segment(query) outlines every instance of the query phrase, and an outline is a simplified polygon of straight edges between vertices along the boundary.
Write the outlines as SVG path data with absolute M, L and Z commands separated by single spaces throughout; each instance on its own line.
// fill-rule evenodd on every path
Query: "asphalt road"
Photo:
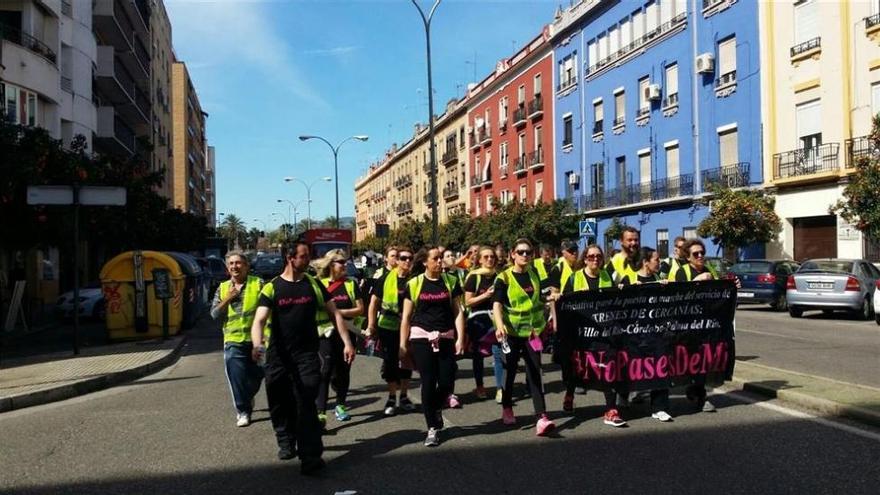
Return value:
M 379 361 L 359 355 L 354 371 L 353 421 L 341 424 L 330 419 L 330 434 L 325 437 L 327 468 L 319 478 L 300 477 L 297 461 L 278 461 L 262 391 L 257 398 L 256 424 L 236 429 L 223 369 L 218 335 L 203 331 L 194 333 L 184 356 L 174 366 L 134 383 L 76 399 L 0 415 L 0 494 L 158 494 L 296 493 L 325 494 L 354 490 L 359 494 L 486 493 L 848 493 L 876 493 L 880 475 L 880 431 L 811 418 L 769 402 L 754 402 L 733 394 L 717 394 L 713 400 L 720 410 L 716 414 L 692 413 L 683 397 L 673 396 L 674 423 L 659 423 L 639 407 L 627 413 L 631 427 L 617 430 L 601 424 L 600 393 L 577 396 L 575 417 L 562 415 L 558 372 L 547 372 L 549 406 L 560 428 L 553 438 L 534 437 L 531 401 L 520 401 L 515 408 L 520 423 L 516 429 L 500 424 L 500 407 L 491 400 L 473 403 L 471 379 L 464 370 L 457 386 L 466 403 L 464 410 L 445 411 L 447 425 L 440 448 L 423 447 L 424 425 L 421 414 L 382 418 L 383 388 L 377 385 Z
M 810 312 L 800 319 L 791 318 L 787 312 L 775 312 L 764 306 L 738 306 L 736 317 L 736 352 L 738 360 L 829 378 L 856 384 L 880 388 L 880 327 L 873 321 L 860 321 L 843 313 L 828 315 L 818 312 Z

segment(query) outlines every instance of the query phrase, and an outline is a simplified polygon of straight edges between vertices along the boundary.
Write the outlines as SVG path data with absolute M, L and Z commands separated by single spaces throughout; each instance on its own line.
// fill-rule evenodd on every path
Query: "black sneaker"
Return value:
M 302 459 L 300 470 L 302 475 L 312 475 L 316 474 L 326 466 L 325 461 L 319 457 L 311 457 Z
M 278 451 L 277 456 L 279 460 L 289 460 L 295 458 L 296 456 L 290 447 L 280 447 Z
M 415 412 L 416 408 L 415 404 L 406 396 L 401 396 L 399 402 L 399 407 L 406 412 Z

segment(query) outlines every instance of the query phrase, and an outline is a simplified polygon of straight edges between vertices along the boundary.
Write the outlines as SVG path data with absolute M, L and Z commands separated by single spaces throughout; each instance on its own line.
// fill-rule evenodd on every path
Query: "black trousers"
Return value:
M 413 370 L 401 369 L 399 365 L 399 355 L 400 335 L 399 331 L 395 331 L 379 328 L 378 333 L 379 341 L 381 345 L 383 353 L 383 361 L 381 371 L 381 377 L 388 383 L 395 383 L 399 384 L 401 380 L 406 380 L 411 379 Z
M 332 384 L 336 392 L 336 405 L 345 405 L 350 385 L 350 365 L 344 361 L 344 343 L 337 332 L 333 332 L 329 337 L 321 337 L 319 345 L 319 352 L 321 381 L 316 402 L 317 410 L 322 413 L 326 411 L 329 393 L 329 389 Z
M 421 388 L 421 400 L 427 428 L 441 428 L 440 412 L 447 396 L 453 392 L 456 371 L 455 350 L 454 340 L 440 338 L 438 352 L 434 352 L 430 342 L 426 339 L 415 339 L 410 341 L 410 348 L 414 362 L 420 374 Z
M 302 459 L 320 457 L 324 451 L 321 436 L 321 427 L 317 417 L 316 400 L 320 383 L 320 361 L 317 352 L 302 352 L 281 358 L 270 353 L 266 367 L 266 391 L 272 425 L 280 448 L 288 448 Z
M 526 373 L 534 407 L 535 414 L 540 415 L 546 412 L 541 371 L 541 353 L 531 348 L 527 338 L 508 335 L 507 340 L 511 352 L 505 355 L 505 372 L 504 387 L 502 393 L 502 404 L 505 408 L 512 407 L 512 392 L 520 358 L 522 357 L 525 362 Z

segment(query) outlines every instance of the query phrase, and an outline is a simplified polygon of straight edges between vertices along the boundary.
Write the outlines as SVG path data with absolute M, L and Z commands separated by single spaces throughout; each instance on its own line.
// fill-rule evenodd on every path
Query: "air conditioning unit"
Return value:
M 568 177 L 568 184 L 571 185 L 575 185 L 579 184 L 579 175 L 576 173 L 570 173 Z
M 714 73 L 714 56 L 710 53 L 704 53 L 697 56 L 695 64 L 696 66 L 696 71 L 699 73 Z
M 645 89 L 645 93 L 644 97 L 648 100 L 661 100 L 661 88 L 659 84 L 649 84 Z

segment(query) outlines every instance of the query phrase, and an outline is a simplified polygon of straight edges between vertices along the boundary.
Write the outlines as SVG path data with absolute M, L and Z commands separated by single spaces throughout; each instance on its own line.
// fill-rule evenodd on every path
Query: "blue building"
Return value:
M 671 255 L 671 240 L 678 236 L 697 237 L 696 227 L 708 213 L 706 194 L 711 183 L 727 187 L 743 187 L 762 184 L 760 72 L 757 2 L 730 0 L 582 0 L 558 12 L 552 27 L 556 73 L 555 144 L 558 197 L 571 199 L 584 218 L 595 218 L 598 223 L 598 238 L 591 240 L 610 248 L 612 241 L 603 234 L 615 218 L 642 231 L 642 245 L 657 247 L 662 256 Z M 762 256 L 763 246 L 748 254 Z M 710 254 L 716 253 L 706 238 Z

